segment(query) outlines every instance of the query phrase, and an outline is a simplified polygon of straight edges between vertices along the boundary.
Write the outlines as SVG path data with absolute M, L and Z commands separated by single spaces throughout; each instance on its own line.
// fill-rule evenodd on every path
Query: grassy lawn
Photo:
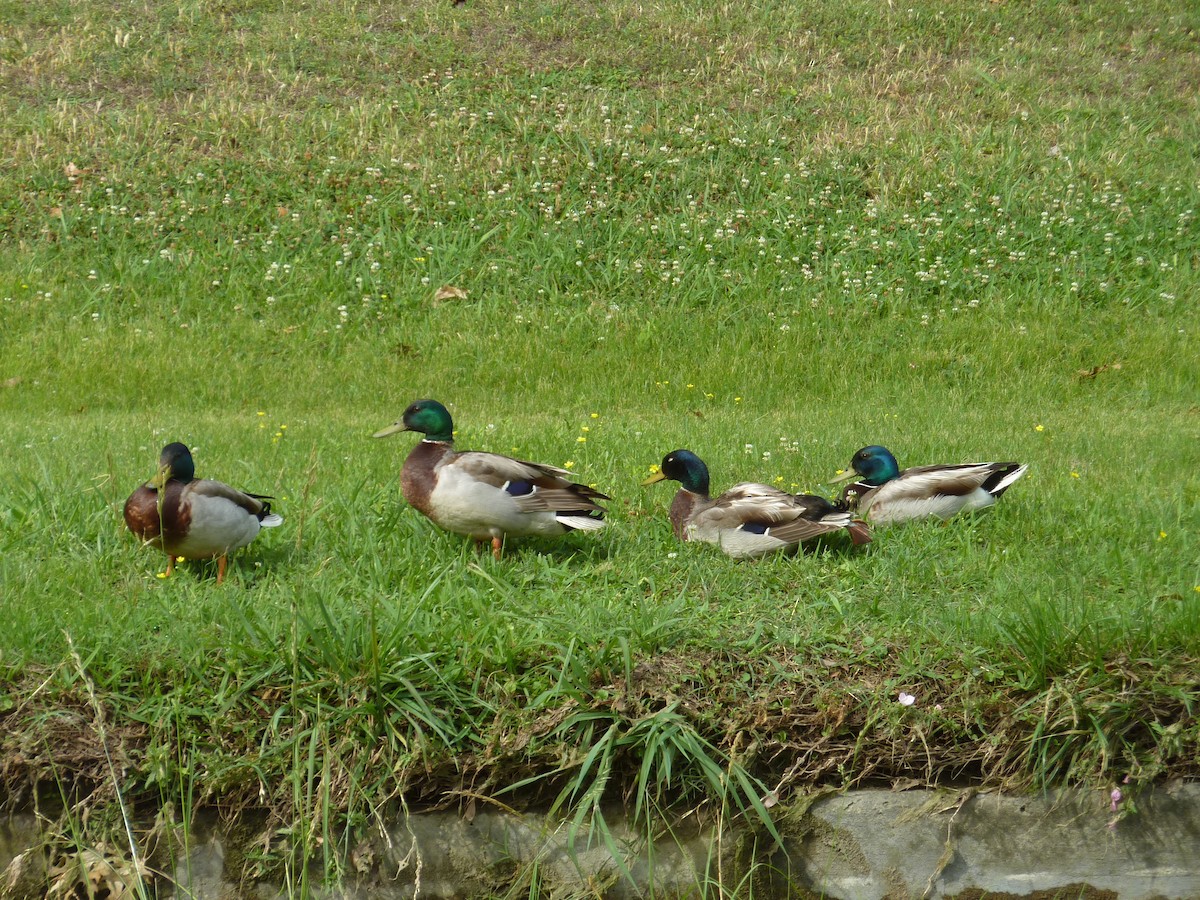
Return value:
M 895 780 L 943 784 L 1139 783 L 1200 772 L 1196 674 L 1200 658 L 1200 156 L 1200 9 L 1188 2 L 1021 4 L 1013 2 L 606 3 L 128 2 L 0 1 L 0 611 L 0 778 L 18 800 L 39 782 L 106 810 L 118 794 L 140 805 L 265 805 L 278 831 L 262 864 L 332 853 L 386 803 L 457 803 L 470 793 L 581 814 L 624 792 L 646 811 L 679 799 L 748 806 L 822 787 Z M 1026 461 L 1031 472 L 984 516 L 882 530 L 865 550 L 833 539 L 799 555 L 736 563 L 711 546 L 677 544 L 665 519 L 673 489 L 638 484 L 670 449 L 691 448 L 709 463 L 716 491 L 748 479 L 819 493 L 863 444 L 887 444 L 903 464 Z M 399 497 L 399 469 L 416 436 L 370 440 L 416 397 L 437 397 L 453 411 L 459 444 L 564 466 L 614 498 L 604 533 L 511 543 L 500 562 L 433 526 Z M 162 580 L 165 559 L 124 532 L 120 507 L 173 439 L 192 446 L 199 474 L 272 496 L 285 525 L 260 535 L 217 588 L 214 565 L 186 563 Z

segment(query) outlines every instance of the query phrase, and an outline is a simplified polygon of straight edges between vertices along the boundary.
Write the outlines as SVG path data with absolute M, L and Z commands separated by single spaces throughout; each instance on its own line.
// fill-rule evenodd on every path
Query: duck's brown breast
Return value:
M 144 484 L 129 496 L 124 507 L 123 516 L 128 529 L 143 542 L 156 542 L 160 535 L 160 517 L 158 507 L 158 492 L 148 485 Z
M 669 519 L 676 537 L 682 540 L 687 540 L 686 526 L 695 509 L 697 502 L 700 498 L 695 494 L 686 490 L 678 490 L 675 496 L 669 511 Z
M 446 443 L 423 440 L 409 452 L 402 469 L 401 478 L 402 493 L 408 503 L 427 517 L 433 518 L 431 503 L 431 496 L 437 480 L 436 467 L 444 458 L 454 452 L 451 446 Z

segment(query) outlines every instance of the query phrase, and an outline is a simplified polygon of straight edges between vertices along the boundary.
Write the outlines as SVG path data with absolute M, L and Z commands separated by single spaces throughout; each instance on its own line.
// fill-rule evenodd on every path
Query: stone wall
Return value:
M 350 854 L 345 883 L 314 892 L 322 896 L 370 899 L 517 896 L 634 898 L 715 896 L 756 897 L 826 897 L 865 900 L 881 898 L 991 897 L 1200 898 L 1200 785 L 1178 783 L 1138 792 L 1135 807 L 1126 796 L 1116 808 L 1108 792 L 1066 791 L 1037 797 L 975 792 L 862 790 L 830 795 L 791 809 L 774 807 L 782 844 L 748 823 L 701 823 L 688 819 L 652 840 L 618 815 L 609 814 L 610 837 L 544 817 L 483 808 L 469 818 L 454 811 L 398 816 Z M 217 900 L 295 896 L 295 891 L 269 882 L 243 883 L 245 851 L 232 835 L 252 836 L 254 828 L 225 829 L 214 819 L 200 818 L 189 831 L 186 853 L 178 846 L 157 852 L 150 868 L 166 874 L 156 885 L 157 896 Z M 39 835 L 32 815 L 15 815 L 0 824 L 0 897 L 45 896 L 48 861 L 38 855 Z M 119 877 L 119 864 L 108 877 Z

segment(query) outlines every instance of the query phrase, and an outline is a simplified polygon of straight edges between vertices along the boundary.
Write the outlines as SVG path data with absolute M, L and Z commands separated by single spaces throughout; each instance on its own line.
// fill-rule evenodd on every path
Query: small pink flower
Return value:
M 1118 788 L 1114 788 L 1110 794 L 1110 810 L 1114 813 L 1118 811 L 1118 805 L 1121 801 L 1123 796 L 1122 791 Z
M 903 706 L 911 706 L 915 703 L 916 699 L 914 695 L 901 691 L 898 697 L 898 702 Z

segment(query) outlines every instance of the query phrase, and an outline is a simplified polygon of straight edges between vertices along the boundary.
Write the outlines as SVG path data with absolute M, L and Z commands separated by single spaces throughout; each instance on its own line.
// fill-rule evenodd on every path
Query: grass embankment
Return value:
M 276 810 L 280 853 L 315 850 L 345 813 L 355 826 L 391 797 L 432 803 L 488 794 L 545 773 L 582 810 L 604 784 L 642 796 L 712 789 L 731 759 L 779 791 L 896 778 L 1005 784 L 1191 775 L 1199 768 L 1195 676 L 1200 639 L 1200 458 L 1196 343 L 1200 13 L 1182 3 L 1023 6 L 1009 3 L 658 5 L 320 4 L 281 10 L 267 3 L 68 4 L 3 3 L 0 106 L 7 129 L 0 183 L 0 524 L 3 601 L 0 768 L 11 791 L 51 777 L 103 798 L 264 804 Z M 1016 458 L 1032 469 L 991 514 L 972 520 L 883 531 L 864 553 L 831 544 L 812 553 L 740 565 L 703 546 L 676 546 L 664 518 L 671 491 L 636 486 L 668 450 L 687 446 L 709 461 L 716 488 L 751 479 L 816 491 L 861 444 L 888 444 L 904 464 Z M 451 404 L 461 444 L 565 465 L 615 498 L 605 534 L 514 545 L 499 563 L 434 528 L 399 500 L 397 474 L 409 438 L 368 439 L 419 395 Z M 219 590 L 211 567 L 188 565 L 163 582 L 162 560 L 123 533 L 119 507 L 170 439 L 194 446 L 199 473 L 275 496 L 286 525 L 260 537 Z M 114 783 L 97 738 L 102 719 L 122 776 Z M 445 284 L 468 296 L 434 301 Z

